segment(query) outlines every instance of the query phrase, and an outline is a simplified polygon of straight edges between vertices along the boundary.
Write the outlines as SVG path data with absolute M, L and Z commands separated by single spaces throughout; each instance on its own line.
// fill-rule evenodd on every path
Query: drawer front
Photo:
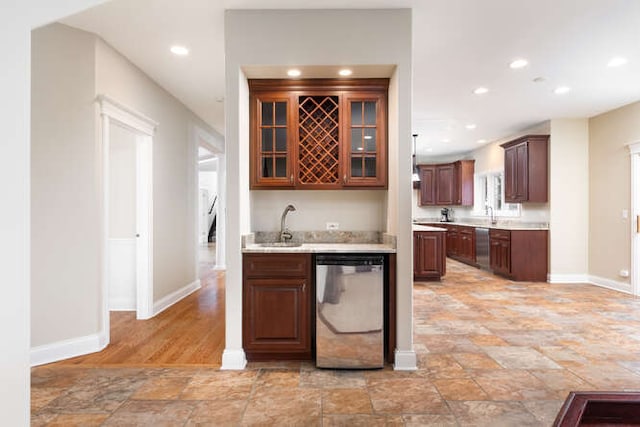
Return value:
M 506 240 L 510 240 L 510 231 L 508 230 L 490 229 L 489 232 L 490 238 L 495 239 Z
M 292 277 L 308 277 L 310 273 L 311 261 L 311 254 L 244 254 L 243 261 L 243 272 L 244 277 L 257 278 Z

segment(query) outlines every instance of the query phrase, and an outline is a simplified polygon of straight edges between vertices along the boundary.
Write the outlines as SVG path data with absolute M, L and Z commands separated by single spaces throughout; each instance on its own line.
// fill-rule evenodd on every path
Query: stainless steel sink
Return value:
M 290 242 L 276 242 L 260 243 L 259 246 L 264 247 L 298 247 L 302 245 L 302 243 L 298 242 L 294 242 L 288 241 Z

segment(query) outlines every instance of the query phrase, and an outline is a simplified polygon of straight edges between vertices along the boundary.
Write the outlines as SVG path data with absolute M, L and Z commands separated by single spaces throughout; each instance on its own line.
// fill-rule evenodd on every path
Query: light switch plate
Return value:
M 629 213 L 627 209 L 623 209 L 622 212 L 622 217 L 623 219 L 627 219 Z
M 629 277 L 629 271 L 625 269 L 623 269 L 619 271 L 619 276 L 624 277 Z
M 326 230 L 339 230 L 339 223 L 335 222 L 327 222 L 326 225 Z

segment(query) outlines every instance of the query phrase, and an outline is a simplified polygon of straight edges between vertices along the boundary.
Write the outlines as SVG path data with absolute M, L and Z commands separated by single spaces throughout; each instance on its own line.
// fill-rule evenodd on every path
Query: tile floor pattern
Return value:
M 198 367 L 145 368 L 85 368 L 65 366 L 45 366 L 32 369 L 32 425 L 67 426 L 77 425 L 134 426 L 278 425 L 371 426 L 383 425 L 486 426 L 550 426 L 569 390 L 640 390 L 640 299 L 590 285 L 552 285 L 541 283 L 514 283 L 452 261 L 442 283 L 416 283 L 414 287 L 414 341 L 420 368 L 414 372 L 396 372 L 388 368 L 376 371 L 316 370 L 311 363 L 253 363 L 242 373 Z

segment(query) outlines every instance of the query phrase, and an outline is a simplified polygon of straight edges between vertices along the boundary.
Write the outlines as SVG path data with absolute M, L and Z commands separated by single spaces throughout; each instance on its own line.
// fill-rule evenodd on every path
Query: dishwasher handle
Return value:
M 334 254 L 330 255 L 316 255 L 315 259 L 316 261 L 316 265 L 329 265 L 352 266 L 375 265 L 384 266 L 384 256 L 380 255 Z

